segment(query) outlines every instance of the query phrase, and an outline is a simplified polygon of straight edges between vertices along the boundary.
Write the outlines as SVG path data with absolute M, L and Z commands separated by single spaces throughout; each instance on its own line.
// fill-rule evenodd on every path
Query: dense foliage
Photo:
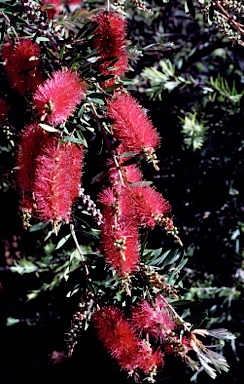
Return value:
M 215 381 L 239 382 L 242 339 L 243 282 L 242 155 L 243 107 L 243 5 L 236 1 L 189 1 L 174 0 L 145 3 L 140 1 L 115 3 L 68 1 L 41 2 L 12 0 L 0 2 L 1 42 L 0 132 L 2 237 L 1 254 L 1 332 L 6 335 L 4 361 L 7 372 L 11 346 L 18 345 L 13 361 L 19 369 L 24 364 L 24 373 L 10 373 L 6 382 L 15 383 L 21 374 L 26 382 L 47 380 L 62 381 L 64 372 L 72 380 L 94 383 L 104 377 L 107 382 L 128 382 L 144 378 L 150 381 L 174 383 L 178 380 L 206 382 L 215 376 L 217 372 L 225 371 Z M 220 340 L 214 351 L 203 344 L 215 344 L 215 337 Z

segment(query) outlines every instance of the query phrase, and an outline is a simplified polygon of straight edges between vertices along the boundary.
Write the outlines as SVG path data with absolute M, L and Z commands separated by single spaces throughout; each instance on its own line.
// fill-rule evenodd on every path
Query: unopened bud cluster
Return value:
M 71 357 L 75 346 L 78 342 L 82 329 L 83 330 L 85 321 L 87 324 L 90 320 L 92 308 L 94 303 L 94 298 L 93 300 L 94 295 L 90 292 L 86 297 L 86 299 L 81 300 L 71 322 L 69 331 L 65 335 L 65 340 L 67 345 L 68 351 L 68 356 Z
M 227 35 L 230 40 L 237 41 L 240 39 L 241 39 L 241 35 L 239 31 L 233 29 L 232 25 L 230 24 L 229 20 L 220 13 L 219 12 L 215 12 L 214 14 L 213 21 L 216 25 L 219 30 L 226 35 Z
M 224 3 L 225 8 L 229 9 L 233 11 L 235 11 L 241 15 L 242 17 L 244 13 L 244 5 L 241 1 L 233 0 L 226 0 Z
M 178 298 L 178 293 L 177 289 L 176 289 L 166 282 L 166 278 L 162 276 L 151 266 L 146 265 L 142 263 L 140 263 L 140 271 L 145 275 L 152 287 L 153 292 L 163 294 L 167 297 L 173 296 L 174 298 Z
M 90 213 L 96 222 L 99 227 L 102 223 L 102 219 L 103 219 L 100 209 L 98 209 L 95 203 L 91 198 L 90 196 L 85 194 L 85 192 L 84 188 L 80 188 L 79 192 L 79 196 L 81 199 L 88 212 Z

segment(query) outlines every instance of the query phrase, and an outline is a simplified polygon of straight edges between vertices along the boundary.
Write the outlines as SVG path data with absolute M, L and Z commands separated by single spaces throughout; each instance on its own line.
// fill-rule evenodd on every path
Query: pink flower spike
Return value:
M 131 374 L 138 371 L 142 371 L 147 374 L 163 364 L 162 354 L 158 351 L 154 352 L 149 344 L 137 338 L 129 322 L 120 309 L 113 306 L 102 308 L 94 313 L 92 320 L 99 338 L 103 343 L 108 352 L 116 359 L 121 368 Z
M 144 111 L 135 99 L 131 95 L 123 93 L 117 93 L 108 104 L 108 112 L 107 116 L 112 120 L 112 127 L 115 138 L 122 141 L 121 145 L 122 145 L 125 152 L 134 152 L 139 153 L 144 152 L 149 159 L 153 154 L 154 150 L 158 147 L 160 142 L 158 134 L 156 130 Z
M 139 182 L 143 180 L 143 176 L 142 173 L 139 168 L 135 165 L 130 165 L 128 166 L 122 168 L 122 169 L 124 172 L 126 181 L 130 183 L 135 183 Z
M 34 177 L 36 168 L 36 159 L 41 150 L 42 147 L 48 139 L 48 133 L 43 130 L 36 124 L 32 124 L 25 127 L 20 136 L 20 139 L 16 157 L 16 182 L 22 196 L 22 209 L 32 213 L 34 201 L 33 203 L 32 186 L 34 181 Z
M 94 22 L 98 24 L 98 27 L 95 31 L 96 35 L 100 35 L 93 39 L 93 47 L 98 49 L 98 55 L 100 56 L 100 60 L 98 62 L 98 70 L 104 75 L 113 75 L 119 76 L 123 75 L 126 71 L 128 67 L 128 54 L 125 46 L 126 32 L 126 21 L 119 13 L 105 11 L 100 13 L 94 18 Z M 118 58 L 117 62 L 113 65 L 114 69 L 112 71 L 107 68 L 110 67 L 111 58 Z M 114 84 L 114 79 L 109 80 L 102 84 L 106 88 Z
M 130 192 L 131 196 L 135 209 L 138 220 L 140 225 L 149 227 L 153 229 L 156 224 L 164 224 L 164 220 L 165 215 L 171 211 L 171 207 L 168 201 L 166 201 L 162 195 L 154 188 L 150 186 L 142 186 L 138 185 L 138 186 L 130 188 Z
M 73 112 L 78 104 L 85 98 L 86 90 L 84 83 L 80 79 L 77 73 L 67 69 L 65 70 L 60 70 L 53 73 L 52 78 L 47 79 L 43 84 L 39 86 L 33 98 L 33 102 L 36 108 L 41 121 L 44 121 L 51 125 L 56 126 L 66 121 Z
M 11 41 L 3 44 L 2 49 L 2 58 L 3 58 L 9 80 L 12 87 L 17 89 L 20 93 L 24 94 L 28 91 L 34 92 L 39 84 L 43 81 L 43 76 L 40 72 L 38 68 L 39 63 L 40 49 L 38 44 L 33 42 L 29 39 L 22 39 L 14 45 Z
M 137 226 L 135 226 L 133 219 L 119 222 L 119 225 L 116 221 L 113 210 L 108 208 L 103 211 L 103 222 L 101 226 L 101 242 L 102 248 L 106 262 L 114 268 L 118 274 L 124 277 L 137 270 L 139 259 L 139 232 Z
M 42 149 L 41 153 L 37 156 L 35 177 L 32 190 L 35 198 L 36 208 L 36 214 L 39 219 L 45 222 L 50 221 L 55 225 L 61 222 L 70 222 L 72 206 L 76 198 L 78 198 L 81 181 L 80 182 L 84 154 L 82 148 L 79 148 L 74 144 L 69 143 L 61 144 L 57 137 L 50 137 L 47 144 Z
M 173 319 L 167 307 L 167 305 L 160 295 L 158 295 L 155 302 L 151 305 L 144 299 L 139 303 L 135 307 L 132 314 L 132 323 L 135 329 L 141 333 L 148 333 L 156 340 L 163 341 L 168 336 L 167 331 L 171 331 L 175 329 L 177 325 Z

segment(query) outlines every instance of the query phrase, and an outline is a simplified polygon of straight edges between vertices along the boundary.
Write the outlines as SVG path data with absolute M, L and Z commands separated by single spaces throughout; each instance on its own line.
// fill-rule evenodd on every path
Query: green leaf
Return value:
M 13 266 L 10 267 L 10 269 L 12 272 L 16 272 L 21 275 L 36 272 L 38 269 L 38 267 L 34 264 L 30 262 L 25 259 L 20 262 L 23 264 L 17 264 Z
M 70 234 L 67 235 L 61 239 L 58 243 L 56 247 L 56 250 L 60 249 L 67 241 L 70 237 L 72 235 Z
M 185 266 L 188 261 L 188 259 L 183 257 L 182 259 L 177 266 L 177 269 L 180 270 Z
M 191 304 L 193 301 L 194 300 L 189 300 L 183 299 L 181 300 L 174 300 L 169 303 L 174 307 L 177 306 L 183 306 Z
M 38 230 L 43 230 L 48 224 L 49 223 L 40 222 L 36 224 L 35 224 L 30 227 L 29 227 L 28 231 L 31 232 L 40 231 Z
M 63 58 L 64 53 L 66 48 L 66 44 L 64 44 L 61 49 L 59 56 L 60 60 L 64 59 Z
M 129 157 L 135 156 L 136 152 L 126 152 L 124 153 L 119 156 L 120 158 Z
M 163 263 L 163 267 L 167 266 L 168 265 L 173 263 L 178 260 L 181 255 L 181 252 L 177 249 L 173 251 L 170 251 L 170 252 L 165 259 Z
M 73 137 L 69 136 L 65 136 L 64 139 L 66 141 L 68 141 L 79 144 L 83 144 L 86 148 L 88 145 L 86 139 L 84 137 L 78 138 Z
M 72 296 L 79 291 L 79 288 L 73 288 L 72 290 L 67 293 L 66 297 L 68 298 Z
M 89 96 L 89 101 L 93 102 L 94 104 L 103 105 L 105 104 L 104 100 L 97 97 L 93 97 Z
M 153 260 L 148 263 L 148 265 L 153 266 L 162 264 L 163 261 L 167 256 L 170 252 L 170 250 L 167 251 L 158 257 L 158 255 L 162 252 L 162 248 L 159 249 L 154 251 L 153 251 L 150 257 L 151 258 L 153 258 Z
M 83 38 L 84 39 L 90 35 L 92 35 L 98 27 L 98 24 L 90 23 L 91 24 L 86 24 L 81 28 L 76 37 L 79 39 L 79 38 Z
M 46 131 L 51 132 L 58 132 L 59 130 L 53 127 L 46 124 L 41 123 L 37 124 L 43 129 Z
M 91 181 L 91 185 L 96 183 L 100 181 L 105 177 L 106 177 L 109 172 L 109 170 L 107 170 L 100 172 L 100 173 L 93 177 Z
M 78 232 L 85 237 L 93 239 L 98 239 L 100 238 L 100 234 L 99 230 L 96 234 L 95 230 L 93 231 L 88 231 L 80 230 L 75 231 Z
M 114 84 L 111 86 L 106 88 L 106 92 L 109 93 L 110 93 L 121 87 L 121 85 L 124 83 L 120 82 L 116 84 Z
M 141 181 L 133 183 L 130 184 L 131 187 L 134 188 L 138 186 L 142 186 L 142 187 L 151 185 L 153 183 L 152 181 L 148 181 L 144 180 L 146 181 Z
M 41 37 L 37 37 L 36 40 L 37 43 L 41 42 L 45 42 L 49 41 L 49 38 L 42 36 Z
M 20 322 L 20 319 L 17 319 L 12 317 L 8 317 L 7 320 L 6 326 L 12 326 Z
M 124 167 L 122 166 L 126 166 L 139 163 L 143 158 L 143 156 L 139 155 L 135 155 L 129 159 L 124 161 L 121 166 Z

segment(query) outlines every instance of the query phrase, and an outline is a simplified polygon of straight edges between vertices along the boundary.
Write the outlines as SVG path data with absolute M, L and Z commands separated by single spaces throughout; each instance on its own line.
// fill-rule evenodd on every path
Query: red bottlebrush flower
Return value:
M 152 372 L 154 377 L 156 369 L 163 366 L 164 362 L 163 357 L 163 355 L 160 350 L 158 350 L 154 352 L 153 351 L 149 343 L 143 340 L 138 346 L 139 348 L 139 352 L 136 357 L 135 360 L 135 366 L 138 366 L 144 373 L 149 374 Z
M 46 80 L 43 84 L 39 86 L 33 98 L 34 104 L 40 116 L 41 121 L 45 121 L 50 124 L 55 126 L 64 122 L 65 122 L 74 110 L 77 105 L 85 98 L 86 89 L 84 83 L 79 78 L 78 74 L 70 70 L 66 69 L 67 70 L 60 70 L 53 73 L 52 78 Z
M 48 134 L 36 124 L 33 124 L 26 127 L 22 132 L 20 136 L 20 140 L 16 158 L 16 181 L 22 195 L 22 209 L 31 213 L 33 208 L 32 184 L 33 184 L 36 167 L 36 158 L 40 152 L 43 145 L 48 139 Z
M 130 324 L 123 314 L 122 311 L 114 306 L 109 306 L 111 307 L 102 308 L 94 313 L 92 319 L 99 338 L 111 355 L 115 358 L 122 369 L 130 373 L 130 374 L 139 370 L 143 371 L 145 373 L 149 373 L 158 366 L 163 365 L 162 355 L 157 350 L 154 354 L 149 344 L 137 338 Z
M 124 177 L 126 181 L 130 183 L 134 183 L 141 182 L 143 178 L 143 177 L 142 173 L 138 167 L 134 165 L 130 165 L 130 166 L 123 167 L 122 170 L 124 173 Z
M 37 43 L 33 43 L 30 39 L 23 39 L 18 42 L 14 45 L 12 42 L 8 42 L 2 45 L 2 57 L 5 62 L 5 65 L 9 80 L 12 87 L 17 89 L 20 93 L 24 94 L 28 91 L 32 92 L 36 90 L 37 86 L 43 81 L 43 76 L 38 68 L 39 62 L 40 51 L 39 47 Z
M 113 120 L 113 133 L 116 139 L 122 141 L 122 145 L 125 152 L 133 152 L 137 153 L 144 152 L 150 159 L 156 147 L 158 147 L 160 140 L 157 132 L 141 107 L 136 100 L 131 95 L 123 93 L 117 93 L 108 104 L 108 117 Z
M 94 18 L 94 22 L 98 24 L 98 27 L 95 32 L 99 36 L 93 39 L 93 47 L 98 49 L 98 55 L 100 56 L 100 60 L 98 62 L 98 70 L 104 75 L 113 75 L 119 76 L 123 75 L 126 71 L 128 67 L 128 54 L 125 46 L 126 32 L 126 20 L 122 18 L 120 14 L 105 11 L 100 13 Z M 113 79 L 106 81 L 103 85 L 106 87 L 110 86 L 114 84 L 114 80 Z M 108 66 L 110 68 L 111 60 L 115 58 L 119 59 L 113 65 L 113 70 L 108 70 Z
M 139 185 L 130 188 L 130 192 L 131 196 L 135 209 L 136 215 L 140 225 L 145 226 L 152 228 L 158 223 L 160 224 L 164 224 L 164 220 L 165 214 L 169 213 L 171 209 L 169 202 L 164 199 L 162 195 L 158 192 L 153 187 L 149 186 L 144 186 Z
M 148 333 L 157 340 L 163 340 L 168 336 L 167 331 L 171 331 L 175 329 L 177 325 L 173 319 L 167 307 L 167 305 L 160 295 L 158 295 L 154 304 L 152 306 L 144 299 L 134 308 L 132 316 L 132 323 L 135 329 L 141 333 L 143 332 Z
M 3 122 L 5 119 L 8 111 L 10 107 L 7 104 L 1 97 L 0 99 L 0 122 Z
M 33 185 L 33 194 L 35 198 L 36 208 L 36 214 L 39 219 L 45 221 L 52 221 L 54 225 L 62 221 L 69 222 L 70 220 L 72 206 L 79 193 L 83 156 L 83 149 L 79 148 L 74 144 L 69 143 L 61 144 L 57 137 L 50 137 L 50 138 L 36 159 L 35 179 Z
M 12 41 L 10 41 L 5 43 L 4 43 L 1 48 L 1 54 L 3 61 L 4 59 L 5 65 L 7 61 L 8 61 L 12 54 L 14 50 L 14 46 L 15 47 Z
M 126 188 L 120 188 L 116 185 L 115 191 L 108 188 L 101 192 L 99 196 L 99 200 L 103 205 L 103 222 L 101 225 L 101 243 L 106 261 L 122 276 L 126 276 L 137 269 L 139 258 L 139 231 L 134 216 L 134 209 L 130 197 Z
M 99 193 L 98 200 L 98 201 L 106 206 L 113 207 L 115 202 L 114 198 L 114 194 L 112 189 L 111 188 L 107 188 L 105 189 Z
M 127 184 L 135 183 L 139 182 L 143 180 L 143 176 L 142 173 L 139 168 L 135 165 L 130 165 L 128 166 L 121 166 L 120 171 L 124 182 L 129 183 Z M 121 182 L 118 171 L 119 170 L 115 167 L 114 167 L 110 169 L 110 171 L 109 176 L 111 185 L 115 185 Z M 128 160 L 125 158 L 126 160 L 121 160 L 120 158 L 120 165 L 122 165 L 124 161 Z
M 133 220 L 124 222 L 116 223 L 116 217 L 111 209 L 106 209 L 102 211 L 103 215 L 103 222 L 101 225 L 101 243 L 104 254 L 106 260 L 116 271 L 116 272 L 122 276 L 127 276 L 132 272 L 137 270 L 137 267 L 139 259 L 139 233 L 138 229 L 134 224 Z

